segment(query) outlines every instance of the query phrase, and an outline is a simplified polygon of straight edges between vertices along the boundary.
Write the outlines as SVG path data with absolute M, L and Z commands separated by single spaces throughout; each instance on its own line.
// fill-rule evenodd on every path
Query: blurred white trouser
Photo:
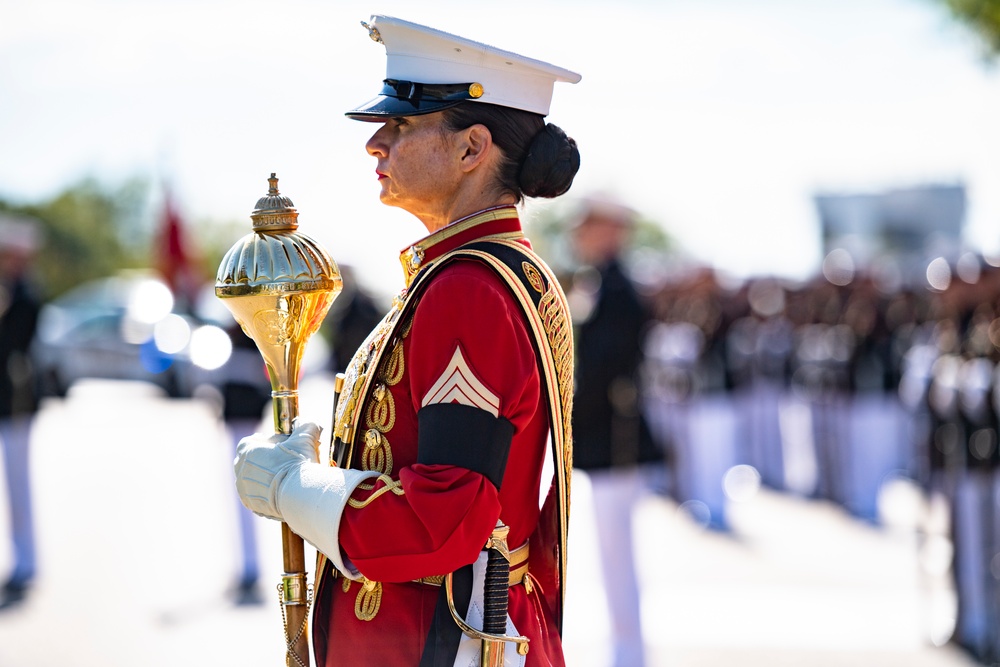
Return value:
M 964 471 L 959 480 L 955 496 L 954 520 L 955 556 L 954 564 L 959 610 L 956 636 L 960 643 L 982 655 L 990 644 L 995 625 L 995 600 L 991 599 L 991 583 L 990 561 L 993 554 L 989 524 L 992 517 L 993 486 L 993 476 L 989 471 Z
M 601 557 L 602 576 L 608 604 L 615 667 L 642 667 L 645 663 L 633 530 L 633 512 L 637 502 L 648 487 L 647 471 L 640 467 L 586 471 L 591 481 L 597 531 Z
M 14 563 L 11 578 L 29 581 L 36 573 L 36 555 L 30 484 L 29 449 L 32 420 L 31 415 L 0 419 L 0 441 L 2 441 L 10 515 Z
M 233 493 L 237 507 L 239 526 L 240 551 L 242 560 L 242 570 L 240 574 L 241 583 L 250 584 L 255 583 L 259 576 L 259 561 L 257 545 L 256 527 L 255 523 L 257 520 L 254 514 L 242 504 L 233 485 Z M 226 426 L 232 445 L 232 451 L 235 456 L 236 447 L 242 438 L 252 434 L 257 430 L 261 419 L 245 418 L 226 420 Z
M 899 400 L 892 394 L 873 393 L 856 395 L 850 407 L 848 427 L 849 436 L 844 448 L 844 455 L 841 461 L 845 466 L 842 476 L 844 483 L 844 503 L 847 509 L 860 518 L 871 521 L 878 520 L 878 496 L 883 483 L 891 473 L 905 467 L 903 438 L 906 416 Z

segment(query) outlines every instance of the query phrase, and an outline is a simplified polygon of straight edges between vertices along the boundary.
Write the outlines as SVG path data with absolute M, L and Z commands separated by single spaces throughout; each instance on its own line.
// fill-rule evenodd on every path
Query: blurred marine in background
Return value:
M 570 229 L 573 250 L 580 265 L 573 276 L 567 295 L 574 324 L 577 384 L 573 410 L 574 466 L 588 474 L 592 486 L 602 566 L 609 607 L 615 667 L 641 667 L 645 664 L 631 515 L 642 492 L 650 486 L 650 476 L 664 456 L 655 444 L 642 410 L 639 378 L 645 335 L 652 318 L 624 269 L 622 255 L 635 225 L 635 211 L 610 198 L 595 198 L 585 200 Z
M 29 456 L 32 423 L 38 406 L 37 380 L 29 352 L 35 333 L 41 303 L 29 282 L 29 270 L 40 241 L 38 228 L 31 220 L 0 216 L 0 440 L 3 446 L 14 560 L 13 569 L 0 591 L 0 607 L 7 607 L 23 600 L 36 573 L 35 533 L 33 524 Z

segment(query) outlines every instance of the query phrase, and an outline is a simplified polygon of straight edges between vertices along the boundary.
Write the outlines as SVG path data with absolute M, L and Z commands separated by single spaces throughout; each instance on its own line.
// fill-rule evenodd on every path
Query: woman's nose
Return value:
M 378 129 L 366 143 L 366 150 L 368 154 L 377 157 L 385 157 L 387 154 L 387 146 L 382 136 L 382 128 Z

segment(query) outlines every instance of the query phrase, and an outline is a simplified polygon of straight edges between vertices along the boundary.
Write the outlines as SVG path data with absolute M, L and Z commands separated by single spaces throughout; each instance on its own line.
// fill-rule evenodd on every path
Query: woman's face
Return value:
M 453 140 L 454 134 L 442 126 L 443 116 L 439 113 L 388 119 L 366 144 L 367 152 L 378 159 L 376 170 L 381 187 L 380 200 L 385 204 L 402 208 L 415 215 L 432 214 L 449 201 L 456 190 L 462 176 L 460 165 L 461 154 Z

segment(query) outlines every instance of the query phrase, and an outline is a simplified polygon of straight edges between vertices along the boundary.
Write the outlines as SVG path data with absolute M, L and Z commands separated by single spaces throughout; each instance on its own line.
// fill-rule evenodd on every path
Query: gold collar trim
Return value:
M 425 258 L 428 250 L 478 225 L 493 221 L 518 218 L 518 213 L 515 207 L 508 205 L 487 209 L 458 220 L 451 223 L 412 245 L 400 254 L 400 260 L 405 276 L 405 283 L 408 288 L 417 274 L 425 265 Z M 519 239 L 523 234 L 519 232 L 513 235 Z

